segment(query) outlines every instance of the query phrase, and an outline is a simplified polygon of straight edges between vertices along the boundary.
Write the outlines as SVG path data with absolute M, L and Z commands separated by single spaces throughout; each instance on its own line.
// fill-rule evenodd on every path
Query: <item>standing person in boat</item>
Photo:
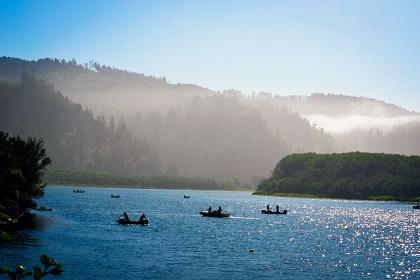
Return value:
M 220 205 L 217 211 L 219 214 L 222 212 L 222 209 Z
M 140 222 L 144 222 L 146 219 L 146 217 L 144 213 L 143 212 L 139 219 Z
M 123 214 L 123 217 L 125 221 L 129 221 L 130 220 L 127 213 L 125 211 Z
M 276 212 L 279 212 L 279 205 L 277 205 L 276 208 Z
M 270 206 L 269 203 L 266 207 L 268 213 L 270 210 L 269 211 Z
M 208 211 L 209 214 L 212 213 L 212 208 L 213 207 L 209 206 Z

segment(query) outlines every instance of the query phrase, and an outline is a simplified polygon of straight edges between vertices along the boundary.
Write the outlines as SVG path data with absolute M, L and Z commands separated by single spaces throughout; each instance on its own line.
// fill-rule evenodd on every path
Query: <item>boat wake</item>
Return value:
M 233 219 L 237 219 L 252 220 L 260 220 L 260 218 L 254 217 L 248 217 L 234 216 L 229 217 Z

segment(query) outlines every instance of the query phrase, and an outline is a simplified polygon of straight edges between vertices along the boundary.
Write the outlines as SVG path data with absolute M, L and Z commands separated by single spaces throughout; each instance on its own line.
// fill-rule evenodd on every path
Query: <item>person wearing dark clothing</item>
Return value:
M 276 212 L 279 212 L 279 205 L 277 205 L 276 208 Z
M 144 222 L 146 219 L 146 217 L 144 213 L 143 212 L 139 219 L 140 222 Z
M 213 207 L 209 206 L 208 211 L 209 214 L 212 213 L 212 208 Z
M 268 212 L 269 211 L 271 210 L 269 210 L 270 206 L 269 203 L 266 207 Z
M 125 211 L 123 214 L 123 217 L 125 221 L 129 221 L 130 220 L 127 213 Z
M 222 209 L 220 205 L 217 211 L 219 213 L 223 212 L 222 211 Z

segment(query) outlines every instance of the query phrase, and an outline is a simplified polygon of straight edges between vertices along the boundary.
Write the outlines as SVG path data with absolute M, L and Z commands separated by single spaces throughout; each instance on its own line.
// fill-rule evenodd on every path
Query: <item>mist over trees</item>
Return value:
M 182 84 L 172 84 L 165 79 L 116 69 L 93 62 L 80 66 L 73 60 L 44 59 L 32 61 L 3 57 L 0 61 L 1 96 L 0 128 L 13 134 L 42 137 L 53 160 L 53 167 L 91 172 L 105 172 L 118 175 L 141 176 L 147 175 L 198 176 L 219 179 L 234 179 L 257 182 L 260 177 L 268 176 L 271 169 L 279 159 L 291 153 L 315 152 L 324 153 L 353 151 L 384 152 L 407 154 L 420 154 L 420 145 L 416 142 L 420 135 L 420 115 L 394 105 L 368 98 L 326 94 L 314 94 L 308 97 L 296 96 L 280 96 L 264 93 L 246 95 L 234 90 L 218 92 L 194 85 Z M 358 128 L 337 134 L 327 126 L 320 125 L 317 120 L 327 120 L 330 126 Z
M 53 167 L 100 172 L 108 172 L 121 175 L 161 175 L 161 169 L 159 156 L 149 148 L 147 143 L 132 136 L 128 131 L 125 124 L 122 120 L 116 124 L 112 118 L 107 124 L 104 117 L 99 116 L 95 118 L 90 111 L 64 97 L 44 82 L 36 80 L 28 74 L 23 74 L 21 83 L 10 83 L 4 82 L 0 83 L 0 128 L 14 135 L 19 135 L 23 137 L 38 137 L 45 140 L 45 145 L 50 156 L 53 160 Z

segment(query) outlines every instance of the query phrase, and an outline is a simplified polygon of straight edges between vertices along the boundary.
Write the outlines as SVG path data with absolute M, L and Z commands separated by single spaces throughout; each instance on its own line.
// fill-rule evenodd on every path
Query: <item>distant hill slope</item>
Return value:
M 341 154 L 317 154 L 313 153 L 299 154 L 294 154 L 287 156 L 278 162 L 274 169 L 270 178 L 261 182 L 255 194 L 262 194 L 266 195 L 275 194 L 279 195 L 292 193 L 313 195 L 317 196 L 333 198 L 362 199 L 386 198 L 390 199 L 413 200 L 420 199 L 420 156 L 406 156 L 386 154 L 378 154 L 354 152 Z
M 183 104 L 194 96 L 203 96 L 217 93 L 210 90 L 196 85 L 186 84 L 172 84 L 167 82 L 165 78 L 158 78 L 142 74 L 125 71 L 93 63 L 82 66 L 73 61 L 69 61 L 54 59 L 42 59 L 31 61 L 7 57 L 0 57 L 0 80 L 19 81 L 22 72 L 27 72 L 37 78 L 43 79 L 48 83 L 53 85 L 66 96 L 79 103 L 90 108 L 97 113 L 109 115 L 110 113 L 117 115 L 122 113 L 127 114 L 139 111 L 167 110 L 171 107 Z M 369 98 L 327 94 L 313 94 L 309 96 L 273 96 L 263 93 L 257 95 L 255 99 L 268 101 L 274 105 L 285 106 L 302 115 L 324 114 L 329 115 L 361 115 L 383 117 L 392 117 L 411 114 L 413 113 L 395 105 Z
M 315 93 L 309 96 L 290 96 L 286 97 L 280 96 L 273 97 L 275 103 L 286 106 L 298 112 L 302 115 L 322 114 L 331 115 L 359 115 L 383 117 L 393 117 L 411 114 L 415 114 L 415 112 L 411 112 L 401 107 L 378 100 L 370 98 L 341 95 L 317 93 Z
M 74 61 L 67 62 L 63 60 L 53 59 L 40 59 L 36 61 L 31 61 L 7 57 L 0 57 L 0 80 L 11 81 L 19 81 L 23 72 L 27 72 L 36 78 L 42 79 L 76 102 L 88 107 L 96 113 L 108 115 L 130 114 L 139 111 L 151 111 L 156 110 L 167 111 L 170 107 L 182 104 L 196 95 L 202 96 L 214 93 L 209 90 L 195 85 L 181 84 L 170 84 L 165 79 L 121 70 L 93 63 L 83 66 L 79 65 Z
M 162 172 L 158 155 L 150 149 L 148 144 L 144 141 L 139 140 L 132 136 L 127 130 L 123 122 L 116 125 L 111 121 L 108 125 L 103 117 L 93 117 L 92 113 L 84 108 L 79 104 L 75 104 L 48 85 L 35 79 L 28 74 L 23 74 L 21 82 L 13 83 L 0 82 L 0 129 L 14 135 L 18 135 L 22 137 L 38 137 L 45 140 L 47 151 L 53 161 L 52 167 L 95 172 L 106 172 L 119 175 L 135 176 L 150 175 L 161 175 Z

